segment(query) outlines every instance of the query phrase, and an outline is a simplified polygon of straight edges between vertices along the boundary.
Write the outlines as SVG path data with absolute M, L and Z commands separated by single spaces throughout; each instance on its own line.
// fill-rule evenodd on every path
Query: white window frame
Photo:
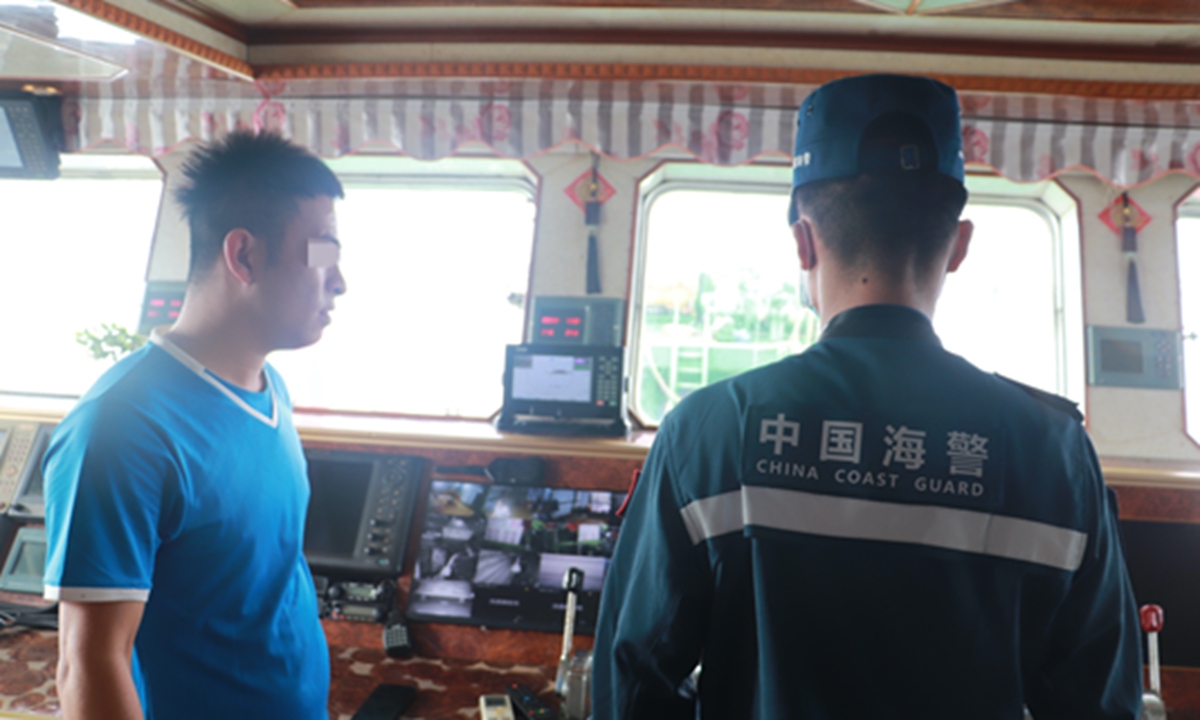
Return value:
M 1019 184 L 994 175 L 968 173 L 969 204 L 1015 206 L 1034 211 L 1050 227 L 1055 281 L 1053 302 L 1055 335 L 1056 393 L 1069 396 L 1084 408 L 1086 402 L 1082 278 L 1078 207 L 1074 199 L 1054 181 L 1028 184 Z M 644 305 L 648 220 L 650 207 L 662 194 L 684 190 L 787 194 L 791 192 L 791 166 L 761 163 L 732 167 L 722 167 L 690 162 L 666 162 L 641 180 L 633 259 L 633 274 L 627 322 L 630 329 L 627 353 L 630 382 L 629 414 L 645 427 L 657 427 L 638 412 L 637 383 L 631 379 L 638 370 Z M 1075 277 L 1068 277 L 1065 271 L 1068 263 L 1076 269 Z M 1067 302 L 1069 292 L 1079 299 L 1073 307 Z
M 1183 395 L 1182 399 L 1184 418 L 1184 432 L 1194 444 L 1200 445 L 1200 418 L 1195 418 L 1197 426 L 1193 428 L 1188 412 L 1188 392 L 1189 380 L 1196 388 L 1196 392 L 1200 393 L 1200 378 L 1190 378 L 1186 375 L 1188 344 L 1192 343 L 1194 352 L 1200 352 L 1200 339 L 1197 335 L 1200 331 L 1200 327 L 1189 328 L 1183 315 L 1182 295 L 1183 281 L 1182 269 L 1178 264 L 1178 248 L 1180 240 L 1178 225 L 1179 220 L 1186 219 L 1200 221 L 1200 189 L 1198 189 L 1178 205 L 1175 221 L 1176 278 L 1180 302 L 1179 311 L 1181 354 L 1182 391 Z
M 408 188 L 441 187 L 459 189 L 521 189 L 533 202 L 537 199 L 538 177 L 523 161 L 503 158 L 462 156 L 448 157 L 433 161 L 418 160 L 407 156 L 360 154 L 325 160 L 345 187 L 362 186 Z

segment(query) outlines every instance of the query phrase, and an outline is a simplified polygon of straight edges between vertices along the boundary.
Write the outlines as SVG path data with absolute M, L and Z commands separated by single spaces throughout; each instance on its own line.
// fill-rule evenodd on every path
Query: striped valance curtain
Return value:
M 160 155 L 189 140 L 207 140 L 239 127 L 278 131 L 328 158 L 364 150 L 391 150 L 426 160 L 451 155 L 468 143 L 483 143 L 504 157 L 528 158 L 565 143 L 579 143 L 615 159 L 639 157 L 670 147 L 710 163 L 732 166 L 766 155 L 784 159 L 790 156 L 796 106 L 812 88 L 793 85 L 724 85 L 708 83 L 532 80 L 510 81 L 408 80 L 351 84 L 332 81 L 258 84 L 254 93 L 245 84 L 231 92 L 162 93 L 162 97 L 120 97 L 119 86 L 66 104 L 69 149 L 83 151 L 113 142 L 141 154 Z M 1200 103 L 974 94 L 962 94 L 965 156 L 969 164 L 988 166 L 1016 181 L 1035 181 L 1069 169 L 1088 169 L 1119 186 L 1132 186 L 1174 170 L 1200 176 Z

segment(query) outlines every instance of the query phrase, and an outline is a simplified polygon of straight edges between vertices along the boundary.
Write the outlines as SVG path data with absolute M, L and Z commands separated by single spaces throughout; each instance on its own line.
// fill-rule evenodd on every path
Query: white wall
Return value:
M 1200 447 L 1187 435 L 1184 424 L 1183 391 L 1088 386 L 1089 431 L 1100 455 L 1110 457 L 1200 461 Z M 1146 322 L 1138 327 L 1178 331 L 1181 327 L 1175 229 L 1175 206 L 1195 189 L 1197 181 L 1185 175 L 1172 175 L 1129 191 L 1130 195 L 1153 219 L 1139 234 L 1136 260 Z M 1104 210 L 1121 192 L 1091 175 L 1075 175 L 1061 178 L 1060 182 L 1076 199 L 1080 206 L 1083 269 L 1084 317 L 1087 325 L 1136 327 L 1126 321 L 1126 287 L 1127 259 L 1121 249 L 1121 239 L 1099 219 Z

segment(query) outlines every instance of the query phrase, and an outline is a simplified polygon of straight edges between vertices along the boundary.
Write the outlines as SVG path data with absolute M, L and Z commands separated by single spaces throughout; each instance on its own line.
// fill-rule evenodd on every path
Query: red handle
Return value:
M 1146 633 L 1154 632 L 1158 632 L 1162 631 L 1164 615 L 1161 607 L 1153 604 L 1150 604 L 1140 607 L 1140 619 L 1142 628 Z

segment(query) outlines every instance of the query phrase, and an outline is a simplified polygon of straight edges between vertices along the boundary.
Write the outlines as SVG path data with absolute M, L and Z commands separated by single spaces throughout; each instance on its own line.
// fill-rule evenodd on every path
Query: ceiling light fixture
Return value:
M 24 92 L 43 97 L 48 97 L 60 95 L 61 91 L 56 86 L 46 85 L 26 84 L 20 89 Z

